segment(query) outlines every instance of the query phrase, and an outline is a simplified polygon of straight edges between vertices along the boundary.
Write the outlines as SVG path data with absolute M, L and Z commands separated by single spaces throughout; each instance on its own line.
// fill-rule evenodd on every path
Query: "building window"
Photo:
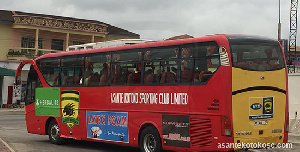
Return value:
M 24 48 L 35 48 L 35 39 L 34 37 L 30 37 L 26 36 L 27 37 L 21 37 L 21 47 Z M 31 54 L 35 51 L 32 49 L 21 49 L 21 52 L 26 54 L 29 53 Z M 43 43 L 42 39 L 38 39 L 38 48 L 41 49 L 43 48 Z
M 43 49 L 43 40 L 42 39 L 38 39 L 38 47 L 39 49 Z
M 21 47 L 24 48 L 34 48 L 35 42 L 35 38 L 31 37 L 22 37 L 21 40 Z
M 24 48 L 35 48 L 35 38 L 33 37 L 22 37 L 21 40 L 21 47 Z M 42 39 L 39 39 L 38 42 L 38 48 L 41 49 L 43 48 L 43 43 Z
M 64 44 L 63 46 L 64 40 L 54 39 L 52 39 L 51 48 L 53 50 L 61 50 L 62 52 L 63 48 Z

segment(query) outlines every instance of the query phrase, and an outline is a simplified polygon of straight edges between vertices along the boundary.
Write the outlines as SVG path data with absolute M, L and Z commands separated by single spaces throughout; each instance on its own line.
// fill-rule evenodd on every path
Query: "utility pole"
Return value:
M 280 8 L 281 10 L 280 6 L 281 8 L 280 1 L 280 0 L 279 1 L 279 16 L 278 29 L 278 40 L 281 40 L 281 13 Z

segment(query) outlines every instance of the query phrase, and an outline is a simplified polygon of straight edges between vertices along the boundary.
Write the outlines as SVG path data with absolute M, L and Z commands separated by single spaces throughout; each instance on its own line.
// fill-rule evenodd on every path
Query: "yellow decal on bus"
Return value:
M 68 127 L 68 128 L 72 129 L 74 126 L 75 125 L 79 125 L 79 121 L 78 117 L 79 111 L 79 92 L 74 90 L 65 90 L 61 92 L 61 103 L 62 119 L 62 123 L 67 125 Z

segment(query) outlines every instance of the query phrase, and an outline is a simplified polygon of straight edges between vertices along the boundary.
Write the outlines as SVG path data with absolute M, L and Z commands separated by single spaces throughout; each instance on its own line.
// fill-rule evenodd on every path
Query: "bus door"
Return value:
M 28 74 L 26 92 L 25 98 L 26 112 L 25 110 L 26 115 L 27 131 L 31 133 L 37 133 L 38 130 L 40 130 L 38 126 L 36 125 L 38 120 L 38 119 L 35 112 L 35 97 L 36 89 L 37 87 L 41 87 L 41 84 L 37 73 L 31 64 L 30 70 Z
M 41 84 L 38 77 L 37 73 L 34 69 L 32 65 L 30 68 L 29 74 L 28 72 L 27 84 L 25 100 L 25 105 L 28 105 L 34 103 L 35 99 L 35 90 L 37 86 L 41 86 Z

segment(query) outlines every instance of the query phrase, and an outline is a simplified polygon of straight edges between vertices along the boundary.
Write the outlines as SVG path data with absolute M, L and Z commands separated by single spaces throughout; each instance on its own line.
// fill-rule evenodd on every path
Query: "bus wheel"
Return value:
M 60 137 L 60 129 L 56 121 L 56 120 L 53 119 L 49 124 L 48 130 L 49 138 L 50 142 L 54 144 L 57 144 L 58 145 L 63 143 L 63 138 Z
M 162 146 L 161 139 L 157 130 L 153 127 L 146 127 L 141 133 L 139 143 L 139 147 L 141 152 L 161 152 L 162 150 Z

